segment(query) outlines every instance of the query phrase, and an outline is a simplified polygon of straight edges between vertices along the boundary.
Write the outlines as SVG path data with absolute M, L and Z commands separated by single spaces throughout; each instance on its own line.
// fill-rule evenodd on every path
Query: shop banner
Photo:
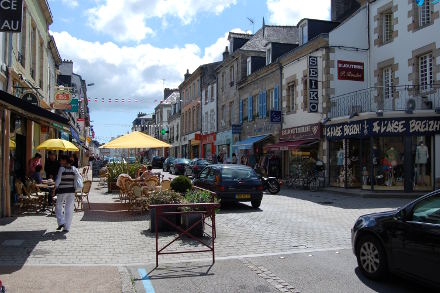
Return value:
M 17 33 L 21 32 L 22 28 L 22 0 L 0 0 L 0 32 L 8 32 Z
M 307 139 L 320 139 L 322 136 L 322 126 L 319 122 L 315 124 L 305 125 L 301 126 L 283 129 L 281 133 L 280 140 L 285 141 L 291 141 Z
M 319 100 L 318 91 L 318 58 L 314 56 L 309 56 L 308 61 L 308 91 L 309 101 L 308 106 L 309 112 L 313 113 L 317 113 L 318 111 Z
M 360 62 L 356 62 L 339 60 L 337 62 L 338 76 L 338 80 L 362 81 L 364 81 L 364 63 Z
M 71 93 L 71 89 L 69 88 L 63 87 L 59 87 L 57 90 L 55 97 L 55 101 L 52 105 L 53 109 L 62 110 L 66 112 L 78 112 L 78 99 L 73 97 Z
M 440 117 L 428 117 L 406 118 L 374 119 L 369 119 L 331 125 L 325 126 L 325 134 L 328 139 L 340 139 L 356 137 L 359 138 L 371 136 L 423 136 L 427 135 L 440 134 Z
M 215 142 L 216 140 L 216 133 L 210 133 L 212 134 L 202 135 L 201 138 L 201 144 L 211 144 Z

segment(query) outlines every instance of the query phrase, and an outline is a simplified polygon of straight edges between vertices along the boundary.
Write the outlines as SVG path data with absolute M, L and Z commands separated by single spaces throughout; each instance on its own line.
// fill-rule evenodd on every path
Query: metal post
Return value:
M 155 227 L 156 245 L 156 269 L 158 266 L 158 257 L 159 253 L 158 248 L 158 215 L 160 211 L 160 208 L 158 207 L 156 207 L 155 214 Z
M 371 191 L 374 191 L 374 186 L 376 178 L 375 179 L 374 164 L 373 160 L 374 156 L 374 138 L 372 137 L 370 137 L 370 174 L 370 179 Z M 378 159 L 377 157 L 376 159 Z

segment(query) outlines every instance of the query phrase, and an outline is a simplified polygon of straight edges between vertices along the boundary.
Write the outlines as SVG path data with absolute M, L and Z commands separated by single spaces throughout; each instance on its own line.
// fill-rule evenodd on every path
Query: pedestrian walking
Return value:
M 56 186 L 57 199 L 56 208 L 56 216 L 58 224 L 58 231 L 62 229 L 65 233 L 69 232 L 72 220 L 74 208 L 74 204 L 75 194 L 76 189 L 82 188 L 82 178 L 78 170 L 73 166 L 69 156 L 62 156 L 60 162 L 61 166 L 58 173 L 55 184 Z M 63 204 L 64 206 L 64 213 L 63 210 Z

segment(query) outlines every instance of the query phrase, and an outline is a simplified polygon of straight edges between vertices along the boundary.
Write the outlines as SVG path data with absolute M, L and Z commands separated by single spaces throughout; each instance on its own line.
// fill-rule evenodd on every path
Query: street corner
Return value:
M 51 292 L 55 293 L 70 292 L 86 293 L 105 292 L 122 292 L 122 284 L 120 274 L 115 266 L 92 266 L 88 267 L 76 266 L 24 266 L 22 267 L 0 267 L 0 278 L 8 293 L 21 292 L 39 292 L 44 293 Z
M 276 288 L 259 276 L 242 261 L 239 259 L 231 260 L 217 260 L 214 265 L 210 261 L 164 263 L 155 268 L 154 265 L 134 266 L 128 268 L 135 287 L 136 292 L 144 292 L 149 293 L 156 292 L 160 293 L 187 292 L 279 292 Z

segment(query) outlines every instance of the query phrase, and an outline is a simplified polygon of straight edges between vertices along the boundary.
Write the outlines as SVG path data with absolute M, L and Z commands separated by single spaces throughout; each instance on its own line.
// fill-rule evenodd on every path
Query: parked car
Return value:
M 188 176 L 192 176 L 194 177 L 198 175 L 204 168 L 205 167 L 210 164 L 207 160 L 201 159 L 195 159 L 191 160 L 189 165 L 186 166 L 184 175 Z
M 152 160 L 151 164 L 153 168 L 161 168 L 163 167 L 163 163 L 165 160 L 165 158 L 163 157 L 156 156 L 152 158 Z
M 353 251 L 357 258 L 359 268 L 364 275 L 373 279 L 382 279 L 389 271 L 413 278 L 440 288 L 439 268 L 440 262 L 440 189 L 422 197 L 399 209 L 392 211 L 370 214 L 359 217 L 352 230 L 352 243 Z
M 184 174 L 186 165 L 187 165 L 191 162 L 187 159 L 183 158 L 178 158 L 171 164 L 170 169 L 170 173 L 175 175 Z
M 209 165 L 203 169 L 197 177 L 193 181 L 194 185 L 211 191 L 216 192 L 218 198 L 222 203 L 227 202 L 251 202 L 253 208 L 259 208 L 263 197 L 263 191 L 264 187 L 260 178 L 252 168 L 242 165 L 219 165 Z
M 137 161 L 136 157 L 131 156 L 127 158 L 127 162 L 131 164 L 135 163 Z
M 170 165 L 174 162 L 175 158 L 173 157 L 170 157 L 166 158 L 163 164 L 163 168 L 162 168 L 164 172 L 169 172 L 170 170 Z

